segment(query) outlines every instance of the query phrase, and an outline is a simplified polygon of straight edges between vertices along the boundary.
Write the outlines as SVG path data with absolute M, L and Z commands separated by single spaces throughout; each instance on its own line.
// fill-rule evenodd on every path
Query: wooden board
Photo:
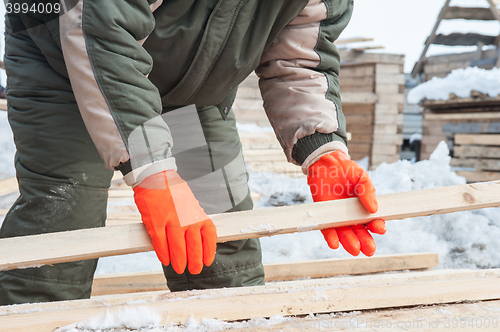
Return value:
M 474 168 L 478 171 L 500 171 L 500 160 L 496 159 L 487 159 L 457 158 L 452 158 L 451 161 L 450 166 L 459 167 L 470 168 Z
M 7 179 L 0 181 L 0 196 L 6 195 L 18 192 L 18 183 L 16 177 L 12 177 Z
M 490 134 L 491 135 L 486 134 L 482 135 L 483 134 L 456 134 L 454 137 L 454 141 L 456 145 L 468 144 L 471 145 L 489 145 L 500 146 L 500 135 Z
M 495 133 L 500 134 L 500 122 L 474 122 L 470 123 L 447 123 L 442 125 L 443 132 L 458 133 L 466 133 L 485 134 L 489 133 L 493 134 Z
M 124 308 L 133 311 L 140 307 L 160 316 L 163 324 L 184 324 L 189 319 L 201 320 L 215 318 L 226 321 L 243 320 L 260 317 L 303 315 L 311 313 L 327 313 L 358 310 L 387 308 L 444 303 L 453 303 L 459 301 L 494 300 L 500 298 L 500 270 L 446 270 L 332 278 L 278 282 L 261 286 L 191 291 L 183 292 L 151 292 L 129 295 L 113 295 L 86 300 L 28 304 L 0 307 L 1 320 L 0 331 L 13 331 L 24 332 L 51 331 L 56 328 L 86 320 L 92 317 L 104 319 L 105 315 L 124 313 Z
M 235 330 L 241 332 L 258 332 L 270 330 L 275 331 L 299 332 L 319 330 L 325 332 L 329 331 L 382 332 L 398 332 L 402 331 L 423 332 L 433 331 L 438 332 L 463 332 L 468 331 L 487 332 L 497 332 L 500 325 L 498 315 L 500 304 L 499 300 L 445 304 L 425 306 L 416 306 L 370 310 L 360 311 L 335 315 L 310 315 L 291 318 L 272 325 L 272 327 L 255 325 L 248 323 L 247 327 Z M 229 328 L 230 324 L 225 327 Z
M 462 176 L 466 178 L 467 182 L 476 182 L 493 181 L 500 180 L 500 172 L 483 172 L 479 171 L 475 172 L 469 171 L 457 171 L 456 174 L 460 176 Z
M 479 184 L 454 186 L 415 191 L 381 195 L 377 197 L 379 209 L 375 214 L 368 213 L 357 198 L 272 208 L 215 215 L 210 216 L 217 228 L 219 242 L 323 229 L 348 225 L 361 224 L 377 218 L 392 220 L 500 206 L 500 182 L 488 182 Z M 151 241 L 142 223 L 117 226 L 0 239 L 0 270 L 4 270 L 117 255 L 148 251 L 152 250 Z
M 369 257 L 365 257 L 315 260 L 296 262 L 288 262 L 265 264 L 264 269 L 266 282 L 275 281 L 284 281 L 305 278 L 322 278 L 343 275 L 356 275 L 391 271 L 425 269 L 439 266 L 438 254 L 432 253 L 416 253 L 414 254 L 384 255 Z M 105 274 L 95 276 L 92 288 L 92 296 L 96 296 L 166 290 L 168 289 L 163 272 L 139 272 L 135 273 L 113 274 Z
M 492 119 L 493 120 L 500 119 L 500 112 L 486 112 L 484 113 L 428 113 L 424 113 L 423 118 L 424 120 L 441 121 L 472 121 Z
M 500 158 L 500 146 L 475 146 L 464 145 L 460 146 L 454 146 L 453 153 L 454 157 L 467 158 Z
M 486 45 L 490 45 L 494 44 L 496 36 L 492 36 L 475 33 L 453 33 L 446 35 L 442 34 L 438 34 L 432 43 L 437 45 L 454 46 L 476 46 L 480 42 Z
M 471 8 L 454 6 L 450 6 L 446 12 L 443 18 L 447 20 L 453 19 L 476 20 L 488 21 L 492 20 L 496 20 L 489 8 L 469 7 Z
M 7 100 L 5 99 L 0 99 L 0 111 L 7 111 Z

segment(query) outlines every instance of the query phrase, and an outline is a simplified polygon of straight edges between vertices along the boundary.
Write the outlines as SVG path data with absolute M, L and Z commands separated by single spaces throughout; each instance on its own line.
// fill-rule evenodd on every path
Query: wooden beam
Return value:
M 454 167 L 473 168 L 479 171 L 500 171 L 500 161 L 496 159 L 487 159 L 459 158 L 451 158 L 450 166 Z
M 357 332 L 391 331 L 434 332 L 454 332 L 465 331 L 467 324 L 474 325 L 469 331 L 493 332 L 495 329 L 492 324 L 498 329 L 498 312 L 500 312 L 500 300 L 495 300 L 485 301 L 434 305 L 430 306 L 418 306 L 391 308 L 380 310 L 371 310 L 335 315 L 309 315 L 290 318 L 271 326 L 256 325 L 248 323 L 249 327 L 238 329 L 238 332 L 258 332 L 270 330 L 275 331 L 297 332 L 314 331 L 345 331 L 349 330 Z M 229 323 L 226 328 L 231 328 Z
M 368 258 L 364 257 L 354 258 L 328 259 L 294 262 L 273 263 L 264 265 L 265 277 L 266 282 L 275 281 L 284 281 L 305 278 L 322 278 L 343 275 L 358 275 L 362 274 L 404 270 L 426 269 L 439 266 L 438 254 L 432 253 L 416 253 L 415 254 L 381 255 Z M 135 273 L 95 275 L 92 288 L 92 296 L 96 296 L 166 290 L 168 290 L 163 272 L 139 272 Z
M 352 43 L 363 42 L 373 41 L 373 38 L 360 37 L 357 37 L 353 38 L 339 39 L 333 42 L 335 43 L 333 44 L 340 45 Z
M 377 197 L 379 209 L 375 214 L 368 213 L 357 198 L 272 208 L 215 215 L 210 216 L 217 227 L 218 242 L 222 242 L 282 234 L 308 231 L 364 223 L 377 218 L 392 220 L 500 206 L 500 181 L 476 184 L 453 186 L 381 195 Z M 143 225 L 138 223 L 126 225 L 8 238 L 0 239 L 0 270 L 5 270 L 117 255 L 148 251 L 152 250 L 151 241 Z
M 0 111 L 7 111 L 7 100 L 5 99 L 0 99 Z
M 500 146 L 479 146 L 461 145 L 459 146 L 455 145 L 453 150 L 453 154 L 455 157 L 466 158 L 493 158 L 500 159 Z
M 500 180 L 500 172 L 491 172 L 475 171 L 477 172 L 469 171 L 457 171 L 456 173 L 457 175 L 462 176 L 466 178 L 467 182 L 476 182 L 493 181 Z
M 199 321 L 203 318 L 231 321 L 278 315 L 289 316 L 371 309 L 389 308 L 409 306 L 484 300 L 495 300 L 500 298 L 500 272 L 497 268 L 489 270 L 445 270 L 332 278 L 278 282 L 262 286 L 245 287 L 179 292 L 151 292 L 140 294 L 114 295 L 86 300 L 16 305 L 0 307 L 0 332 L 9 331 L 52 331 L 57 328 L 87 320 L 91 317 L 105 319 L 106 315 L 125 314 L 124 310 L 136 311 L 138 307 L 160 316 L 162 324 L 185 324 L 189 318 Z
M 454 143 L 457 145 L 487 145 L 500 146 L 500 134 L 487 134 L 481 135 L 483 134 L 456 134 L 454 137 Z
M 443 19 L 448 20 L 454 19 L 475 20 L 480 20 L 484 21 L 497 20 L 497 19 L 493 14 L 489 8 L 473 7 L 468 8 L 466 7 L 450 6 L 443 18 Z
M 424 113 L 423 116 L 424 120 L 441 121 L 451 121 L 455 120 L 459 121 L 474 120 L 500 119 L 500 112 L 480 112 L 478 113 Z
M 500 134 L 500 122 L 475 122 L 471 123 L 446 123 L 442 125 L 442 131 L 452 133 L 460 133 L 491 134 L 496 133 Z
M 383 63 L 400 64 L 404 64 L 404 55 L 396 54 L 375 53 L 363 52 L 358 52 L 350 50 L 339 49 L 340 56 L 342 61 L 341 66 L 352 64 L 356 64 L 358 65 L 362 63 Z
M 343 104 L 374 104 L 378 101 L 378 96 L 374 93 L 352 92 L 341 92 L 341 99 Z
M 476 46 L 480 42 L 486 45 L 493 45 L 495 41 L 496 36 L 492 36 L 475 33 L 452 33 L 447 35 L 441 34 L 437 35 L 432 43 L 436 45 L 455 46 Z
M 18 192 L 18 183 L 16 177 L 12 177 L 7 179 L 0 181 L 0 196 L 6 195 Z
M 441 10 L 436 22 L 430 34 L 425 43 L 425 45 L 421 55 L 419 59 L 416 63 L 410 75 L 414 78 L 420 73 L 424 64 L 426 54 L 430 46 L 434 41 L 436 37 L 436 33 L 438 28 L 448 9 L 451 0 L 446 0 L 445 4 Z

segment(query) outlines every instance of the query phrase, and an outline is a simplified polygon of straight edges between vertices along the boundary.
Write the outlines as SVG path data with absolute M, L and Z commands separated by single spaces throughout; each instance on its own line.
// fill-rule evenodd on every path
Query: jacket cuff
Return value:
M 175 162 L 175 158 L 171 157 L 160 161 L 155 162 L 148 164 L 136 169 L 132 170 L 127 174 L 123 178 L 126 184 L 132 187 L 134 187 L 141 183 L 143 180 L 152 175 L 168 170 L 172 170 L 177 171 L 176 163 Z
M 346 146 L 343 142 L 339 141 L 335 141 L 328 143 L 321 146 L 310 154 L 302 164 L 301 169 L 302 167 L 302 172 L 306 175 L 308 175 L 308 171 L 309 167 L 313 164 L 320 158 L 324 155 L 339 150 L 343 152 L 348 156 L 348 150 Z
M 347 154 L 347 149 L 345 140 L 340 136 L 334 133 L 324 134 L 319 132 L 315 132 L 314 134 L 301 138 L 297 141 L 293 147 L 291 155 L 292 159 L 299 165 L 303 165 L 305 161 L 311 154 L 317 150 L 322 146 L 329 143 L 336 142 L 341 143 L 341 145 L 345 151 Z M 334 150 L 340 150 L 338 148 Z

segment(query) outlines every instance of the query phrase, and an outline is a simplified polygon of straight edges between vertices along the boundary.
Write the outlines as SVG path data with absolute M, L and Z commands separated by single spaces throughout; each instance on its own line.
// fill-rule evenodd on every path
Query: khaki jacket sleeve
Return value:
M 340 57 L 334 42 L 348 23 L 352 14 L 353 0 L 310 0 L 302 12 L 284 28 L 272 44 L 264 53 L 256 72 L 260 79 L 259 84 L 266 112 L 289 161 L 307 168 L 311 161 L 326 153 L 337 150 L 341 150 L 347 153 L 347 140 L 345 126 L 345 119 L 342 112 L 339 89 L 339 79 Z
M 144 168 L 154 164 L 157 171 L 175 168 L 175 162 L 170 158 L 172 141 L 169 129 L 160 116 L 162 107 L 159 92 L 147 77 L 152 68 L 152 58 L 141 45 L 154 28 L 155 23 L 152 11 L 160 5 L 162 1 L 137 0 L 133 1 L 119 0 L 62 0 L 61 4 L 65 12 L 59 19 L 61 45 L 71 84 L 85 125 L 107 168 L 128 173 L 132 170 Z

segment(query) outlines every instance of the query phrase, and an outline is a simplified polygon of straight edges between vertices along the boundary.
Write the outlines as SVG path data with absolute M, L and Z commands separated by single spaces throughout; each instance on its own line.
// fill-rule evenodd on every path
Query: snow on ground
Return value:
M 466 98 L 470 97 L 472 91 L 476 91 L 487 94 L 491 97 L 497 97 L 500 93 L 500 68 L 495 68 L 488 70 L 475 67 L 469 67 L 464 69 L 458 69 L 454 70 L 447 76 L 443 78 L 434 77 L 430 80 L 417 86 L 410 91 L 408 95 L 408 102 L 416 104 L 424 99 L 433 100 L 448 100 L 451 92 L 461 98 Z

